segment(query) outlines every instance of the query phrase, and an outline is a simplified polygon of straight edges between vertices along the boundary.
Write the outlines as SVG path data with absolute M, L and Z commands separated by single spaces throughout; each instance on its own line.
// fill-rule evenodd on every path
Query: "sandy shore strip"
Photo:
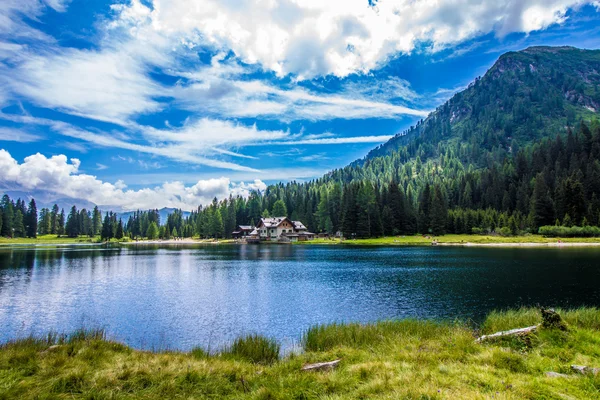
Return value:
M 436 245 L 443 246 L 452 246 L 475 247 L 554 247 L 558 248 L 567 247 L 600 247 L 600 242 L 539 242 L 520 243 L 516 242 L 512 243 L 508 242 L 504 243 L 478 243 L 466 242 L 464 243 L 439 243 Z
M 184 239 L 180 239 L 174 240 L 176 239 L 162 240 L 145 240 L 135 241 L 121 242 L 120 245 L 162 245 L 166 244 L 170 245 L 189 244 L 222 244 L 226 242 L 221 241 L 197 240 L 189 238 Z M 225 243 L 231 243 L 230 241 Z

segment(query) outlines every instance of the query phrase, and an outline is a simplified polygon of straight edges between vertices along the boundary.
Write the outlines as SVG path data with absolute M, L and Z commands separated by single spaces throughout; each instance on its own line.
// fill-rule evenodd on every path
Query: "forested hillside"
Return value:
M 162 225 L 156 211 L 137 212 L 121 224 L 113 214 L 104 217 L 105 222 L 111 221 L 113 236 L 120 225 L 128 236 L 177 236 L 228 237 L 238 224 L 254 224 L 263 216 L 287 216 L 303 222 L 310 231 L 332 233 L 340 231 L 346 236 L 364 237 L 421 233 L 494 233 L 512 235 L 528 232 L 537 233 L 540 227 L 547 225 L 578 226 L 600 226 L 600 125 L 597 118 L 600 107 L 600 52 L 567 48 L 538 47 L 503 55 L 486 74 L 440 107 L 425 120 L 370 152 L 365 158 L 310 182 L 271 185 L 264 193 L 254 193 L 248 198 L 229 198 L 198 209 L 187 217 L 180 212 L 171 215 Z M 99 231 L 99 225 L 87 230 L 85 220 L 98 221 L 97 212 L 81 219 L 81 232 Z M 4 234 L 8 234 L 6 208 L 11 208 L 4 199 Z M 39 231 L 54 229 L 41 217 Z M 20 211 L 25 216 L 25 203 L 21 203 Z M 71 210 L 73 221 L 77 210 Z

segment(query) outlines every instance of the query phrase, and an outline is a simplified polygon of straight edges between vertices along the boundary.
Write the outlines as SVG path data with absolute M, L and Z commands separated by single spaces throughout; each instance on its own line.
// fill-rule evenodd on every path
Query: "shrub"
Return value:
M 503 227 L 498 230 L 498 234 L 504 237 L 512 236 L 512 233 L 510 228 L 508 227 Z
M 576 226 L 569 227 L 563 226 L 543 226 L 539 228 L 539 234 L 549 237 L 600 237 L 600 227 L 590 226 L 586 226 L 582 227 Z
M 236 339 L 231 346 L 224 350 L 221 354 L 222 356 L 245 360 L 255 363 L 270 364 L 278 360 L 280 351 L 280 345 L 273 339 L 267 338 L 257 335 L 247 335 L 247 336 Z

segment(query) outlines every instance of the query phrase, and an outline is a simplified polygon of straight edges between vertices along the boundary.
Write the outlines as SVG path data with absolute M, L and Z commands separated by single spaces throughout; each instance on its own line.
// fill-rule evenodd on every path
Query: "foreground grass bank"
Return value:
M 51 234 L 49 235 L 40 235 L 36 238 L 12 238 L 0 237 L 0 245 L 21 245 L 25 244 L 38 245 L 52 245 L 75 244 L 89 244 L 102 243 L 100 236 L 91 237 L 87 236 L 80 236 L 73 238 L 65 236 L 59 236 L 55 234 Z M 116 239 L 111 239 L 111 242 L 115 243 L 120 242 Z M 127 241 L 129 238 L 122 238 L 120 241 Z
M 189 353 L 136 351 L 121 344 L 105 340 L 101 332 L 79 332 L 69 337 L 19 340 L 0 347 L 0 399 L 153 399 L 176 398 L 255 399 L 517 399 L 600 398 L 600 376 L 576 374 L 570 371 L 572 363 L 600 368 L 600 309 L 586 309 L 559 311 L 569 326 L 569 331 L 539 329 L 535 334 L 477 344 L 473 339 L 479 334 L 532 325 L 540 321 L 539 311 L 531 309 L 491 314 L 477 331 L 464 324 L 415 321 L 382 322 L 370 325 L 331 325 L 312 328 L 304 335 L 304 353 L 277 360 L 278 345 L 274 342 L 256 337 L 238 341 L 220 355 L 208 355 L 199 348 Z M 333 371 L 309 372 L 301 371 L 303 364 L 341 359 L 339 366 Z M 558 377 L 547 376 L 548 371 L 564 374 Z
M 570 244 L 580 243 L 585 244 L 596 244 L 600 245 L 600 238 L 551 238 L 540 235 L 506 236 L 478 235 L 473 234 L 469 235 L 450 234 L 446 235 L 433 237 L 420 235 L 406 236 L 399 236 L 364 239 L 350 239 L 342 241 L 338 239 L 317 239 L 305 242 L 300 242 L 301 244 L 354 245 L 381 245 L 390 246 L 413 245 L 431 245 L 434 238 L 440 245 L 494 245 L 507 244 L 524 245 L 528 244 L 549 245 L 553 245 L 557 244 L 559 240 L 563 243 Z

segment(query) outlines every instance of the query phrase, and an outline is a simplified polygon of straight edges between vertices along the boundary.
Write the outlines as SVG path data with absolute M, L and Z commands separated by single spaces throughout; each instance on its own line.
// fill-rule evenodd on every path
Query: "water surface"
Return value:
M 40 248 L 0 248 L 0 341 L 51 331 L 69 332 L 82 327 L 104 327 L 110 337 L 138 348 L 186 350 L 198 345 L 215 349 L 242 334 L 254 332 L 277 338 L 287 347 L 296 342 L 306 328 L 314 324 L 344 321 L 364 322 L 404 317 L 481 319 L 489 310 L 536 304 L 565 307 L 600 306 L 600 249 L 581 248 L 543 249 L 431 247 L 377 247 L 369 248 L 274 245 L 113 248 L 91 247 Z

